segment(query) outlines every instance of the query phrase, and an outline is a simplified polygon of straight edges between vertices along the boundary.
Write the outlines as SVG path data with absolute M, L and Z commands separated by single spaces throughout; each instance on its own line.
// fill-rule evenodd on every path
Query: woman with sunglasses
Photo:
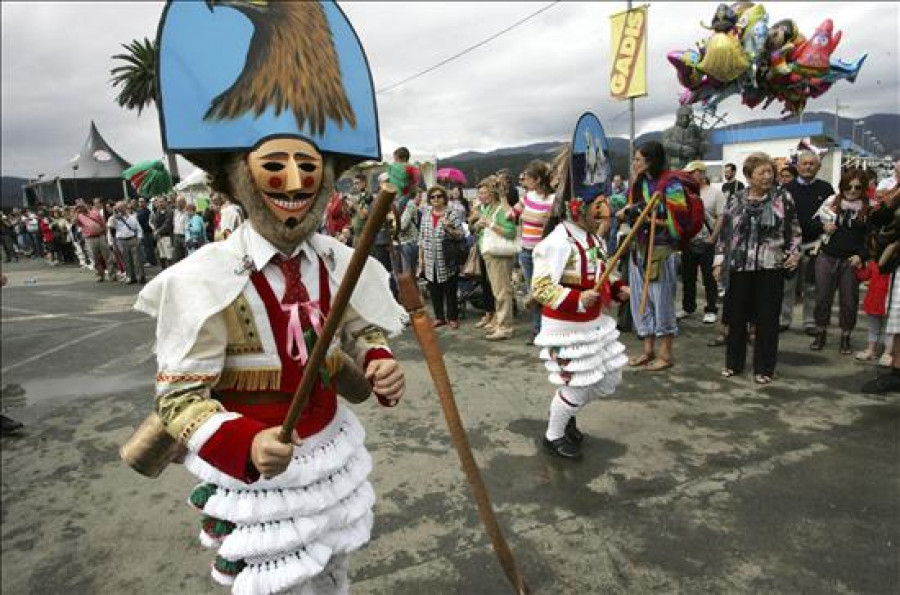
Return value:
M 457 289 L 459 268 L 460 264 L 453 254 L 452 243 L 463 238 L 464 232 L 461 220 L 456 210 L 447 207 L 448 199 L 446 190 L 440 186 L 433 186 L 427 191 L 428 203 L 423 210 L 419 234 L 419 243 L 418 274 L 426 279 L 435 315 L 434 328 L 449 324 L 452 329 L 459 329 L 458 314 Z
M 814 313 L 816 325 L 816 335 L 809 349 L 822 350 L 825 345 L 835 291 L 839 293 L 839 322 L 841 330 L 839 349 L 841 354 L 848 355 L 852 353 L 850 341 L 851 334 L 856 325 L 859 302 L 859 283 L 855 271 L 863 266 L 867 253 L 865 241 L 866 228 L 870 208 L 867 197 L 868 177 L 864 170 L 852 169 L 842 174 L 837 193 L 826 201 L 822 208 L 828 208 L 835 213 L 835 221 L 823 223 L 824 233 L 815 266 L 816 303 Z

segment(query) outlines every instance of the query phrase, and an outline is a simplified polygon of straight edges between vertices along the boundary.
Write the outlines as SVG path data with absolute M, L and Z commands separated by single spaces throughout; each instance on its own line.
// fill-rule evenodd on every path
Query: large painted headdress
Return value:
M 356 33 L 340 8 L 332 1 L 207 0 L 203 1 L 170 1 L 166 7 L 158 30 L 160 115 L 165 149 L 184 154 L 224 151 L 248 151 L 265 139 L 277 136 L 297 137 L 311 142 L 321 153 L 342 155 L 352 160 L 381 159 L 376 103 L 368 62 Z
M 569 210 L 572 215 L 601 196 L 609 196 L 609 189 L 611 182 L 611 164 L 609 156 L 609 144 L 599 119 L 592 112 L 585 112 L 577 122 L 571 143 L 568 183 L 569 184 L 568 203 Z

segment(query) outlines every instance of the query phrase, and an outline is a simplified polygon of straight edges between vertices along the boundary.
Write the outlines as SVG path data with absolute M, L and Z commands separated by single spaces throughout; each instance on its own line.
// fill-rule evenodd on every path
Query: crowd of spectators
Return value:
M 698 313 L 698 280 L 703 284 L 702 324 L 719 325 L 709 347 L 725 346 L 723 378 L 743 374 L 751 344 L 753 377 L 759 385 L 775 381 L 780 334 L 792 328 L 795 302 L 802 303 L 802 330 L 811 336 L 810 351 L 826 350 L 835 294 L 838 300 L 839 354 L 891 368 L 891 373 L 867 384 L 866 390 L 881 392 L 900 389 L 900 284 L 892 281 L 900 253 L 900 192 L 898 186 L 899 161 L 892 176 L 878 183 L 874 172 L 856 169 L 842 171 L 837 189 L 818 177 L 821 162 L 816 152 L 799 153 L 795 164 L 778 166 L 767 154 L 751 154 L 739 167 L 747 184 L 737 179 L 738 165 L 725 164 L 721 183 L 711 183 L 705 162 L 689 162 L 682 172 L 695 180 L 704 206 L 704 225 L 688 245 L 679 244 L 668 224 L 666 202 L 658 203 L 619 263 L 618 274 L 630 284 L 630 301 L 619 313 L 619 330 L 636 332 L 643 348 L 628 361 L 634 369 L 656 373 L 675 366 L 675 344 L 680 322 Z M 530 297 L 531 253 L 541 238 L 555 201 L 554 167 L 534 160 L 516 176 L 504 169 L 477 182 L 474 201 L 467 200 L 461 184 L 424 188 L 419 180 L 395 203 L 370 252 L 392 273 L 409 272 L 416 276 L 434 311 L 434 326 L 458 329 L 467 301 L 484 313 L 475 324 L 491 342 L 514 337 L 513 315 L 523 309 L 529 318 L 528 346 L 540 330 L 540 310 Z M 6 261 L 41 257 L 54 266 L 67 262 L 95 272 L 99 281 L 146 282 L 146 267 L 167 268 L 210 242 L 226 239 L 243 221 L 242 209 L 223 194 L 212 194 L 208 208 L 201 211 L 180 196 L 113 202 L 95 198 L 90 205 L 80 200 L 73 206 L 14 210 L 2 216 L 2 247 Z M 608 194 L 607 254 L 615 252 L 651 196 L 666 179 L 667 159 L 661 144 L 649 141 L 635 150 L 630 181 L 615 173 Z M 334 192 L 320 230 L 354 247 L 369 216 L 375 190 L 390 177 L 355 174 L 350 193 Z M 854 351 L 853 341 L 863 284 L 868 286 L 862 306 L 866 319 L 866 348 Z M 516 240 L 517 253 L 484 248 Z M 405 166 L 409 153 L 399 149 L 394 160 Z M 681 288 L 680 308 L 676 311 L 679 280 Z
M 214 194 L 207 209 L 198 214 L 196 204 L 188 204 L 184 196 L 155 197 L 150 204 L 146 199 L 110 201 L 95 197 L 89 204 L 83 199 L 76 200 L 75 205 L 13 209 L 0 218 L 0 231 L 5 262 L 23 259 L 45 259 L 49 265 L 71 264 L 96 273 L 98 282 L 111 281 L 142 285 L 147 279 L 146 268 L 159 266 L 163 269 L 186 257 L 207 242 L 225 238 L 241 224 L 243 217 L 240 207 L 221 195 Z

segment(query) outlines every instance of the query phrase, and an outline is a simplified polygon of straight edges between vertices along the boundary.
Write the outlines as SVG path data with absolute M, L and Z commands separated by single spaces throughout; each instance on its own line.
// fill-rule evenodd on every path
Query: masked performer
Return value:
M 561 183 L 557 191 L 558 203 L 565 206 L 564 217 L 535 248 L 532 294 L 543 307 L 540 333 L 535 340 L 535 345 L 542 347 L 540 356 L 549 372 L 549 380 L 557 389 L 551 401 L 548 426 L 542 443 L 551 454 L 570 459 L 580 458 L 583 435 L 577 427 L 575 416 L 582 407 L 596 397 L 612 394 L 621 381 L 621 370 L 627 363 L 624 345 L 617 341 L 619 335 L 614 319 L 602 313 L 602 307 L 610 302 L 613 296 L 619 301 L 627 300 L 629 290 L 620 282 L 595 288 L 607 257 L 601 226 L 609 227 L 609 204 L 601 184 L 588 184 L 584 175 L 585 149 L 577 140 L 584 137 L 584 130 L 593 129 L 594 139 L 603 134 L 599 121 L 592 114 L 586 114 L 579 122 L 573 144 L 574 150 L 568 172 L 560 176 Z M 606 138 L 602 136 L 602 145 L 606 150 Z
M 381 405 L 394 406 L 403 394 L 404 378 L 384 338 L 401 331 L 405 314 L 389 293 L 387 271 L 371 258 L 365 266 L 329 354 L 294 431 L 293 444 L 282 444 L 277 435 L 350 258 L 351 250 L 335 240 L 315 233 L 339 172 L 356 161 L 379 158 L 376 114 L 370 74 L 358 39 L 340 9 L 332 2 L 172 2 L 167 6 L 160 29 L 161 114 L 167 147 L 208 171 L 213 189 L 227 194 L 245 209 L 250 218 L 224 241 L 208 245 L 158 276 L 141 293 L 135 307 L 158 318 L 156 409 L 168 433 L 188 449 L 184 466 L 201 481 L 188 499 L 202 514 L 200 541 L 218 552 L 212 567 L 213 579 L 239 593 L 347 593 L 348 555 L 370 540 L 374 492 L 367 478 L 373 461 L 364 445 L 364 430 L 352 411 L 337 400 L 332 378 L 344 351 L 364 370 Z M 247 52 L 220 50 L 223 38 Z

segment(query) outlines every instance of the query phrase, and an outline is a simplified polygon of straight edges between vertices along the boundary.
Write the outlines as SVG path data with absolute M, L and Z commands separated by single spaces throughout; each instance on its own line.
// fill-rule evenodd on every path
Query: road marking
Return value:
M 31 315 L 15 317 L 5 317 L 1 319 L 3 323 L 17 322 L 33 320 L 50 319 L 70 317 L 66 314 L 34 314 L 36 315 Z
M 51 354 L 62 350 L 124 324 L 121 322 L 117 322 L 108 325 L 84 336 L 72 340 L 21 361 L 12 364 L 0 370 L 0 374 L 5 374 L 12 370 L 31 363 Z

